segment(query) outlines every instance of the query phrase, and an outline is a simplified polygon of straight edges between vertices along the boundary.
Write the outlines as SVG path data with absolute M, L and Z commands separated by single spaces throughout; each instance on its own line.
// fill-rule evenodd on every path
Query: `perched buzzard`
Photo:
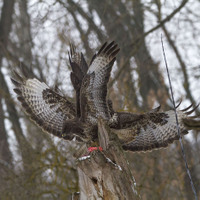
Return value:
M 119 51 L 118 45 L 113 42 L 107 44 L 106 42 L 93 57 L 89 65 L 85 60 L 83 54 L 76 51 L 74 46 L 70 45 L 69 60 L 72 69 L 71 76 L 71 81 L 76 93 L 76 103 L 72 102 L 66 97 L 49 87 L 43 82 L 41 82 L 35 78 L 31 79 L 14 71 L 15 76 L 11 79 L 15 86 L 14 90 L 18 97 L 17 97 L 25 111 L 35 123 L 47 132 L 67 140 L 72 140 L 75 136 L 78 141 L 89 143 L 97 140 L 97 126 L 98 118 L 100 117 L 107 121 L 113 133 L 117 134 L 124 150 L 137 151 L 146 151 L 158 148 L 165 147 L 170 143 L 178 139 L 174 110 L 170 110 L 165 112 L 160 112 L 159 107 L 144 114 L 136 114 L 124 112 L 115 112 L 112 107 L 112 101 L 107 98 L 107 83 L 108 83 L 113 64 L 116 60 L 116 56 Z M 188 121 L 196 123 L 196 118 L 188 116 L 197 108 L 191 109 L 192 105 L 186 109 L 177 111 L 180 125 L 181 135 L 186 134 L 190 127 Z

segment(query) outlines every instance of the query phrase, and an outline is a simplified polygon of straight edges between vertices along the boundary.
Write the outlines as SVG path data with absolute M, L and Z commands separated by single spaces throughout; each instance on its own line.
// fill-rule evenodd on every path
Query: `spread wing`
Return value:
M 148 151 L 159 148 L 166 147 L 175 140 L 178 140 L 179 138 L 177 131 L 175 115 L 174 111 L 172 110 L 165 112 L 151 112 L 144 114 L 139 115 L 135 114 L 129 114 L 125 113 L 130 117 L 124 116 L 125 114 L 122 114 L 121 119 L 123 122 L 121 129 L 115 130 L 119 137 L 123 143 L 123 149 L 133 151 Z M 192 113 L 194 110 L 187 112 L 185 112 L 188 108 L 184 110 L 179 110 L 177 111 L 181 135 L 187 134 L 189 132 L 186 130 L 190 129 L 186 122 L 191 121 L 195 122 L 195 117 L 189 117 L 188 115 Z M 199 124 L 198 122 L 198 127 L 200 127 Z M 127 120 L 125 119 L 123 118 L 127 118 Z
M 119 50 L 116 43 L 112 42 L 109 44 L 105 43 L 101 48 L 98 53 L 94 55 L 90 64 L 88 71 L 83 80 L 81 88 L 81 117 L 82 121 L 88 121 L 92 123 L 97 124 L 97 121 L 98 117 L 102 117 L 104 119 L 108 120 L 110 117 L 110 115 L 107 102 L 107 84 L 109 80 L 110 74 L 113 64 L 116 59 L 116 55 L 119 51 Z
M 16 79 L 10 78 L 16 87 L 14 91 L 17 95 L 17 97 L 25 111 L 35 123 L 39 126 L 45 131 L 52 134 L 65 139 L 72 139 L 73 135 L 69 132 L 73 132 L 75 123 L 73 123 L 76 118 L 76 113 L 74 105 L 65 97 L 56 92 L 51 89 L 43 82 L 41 82 L 35 78 L 31 79 L 22 78 L 19 74 L 15 72 Z M 68 124 L 68 127 L 65 125 Z M 68 122 L 71 121 L 71 123 Z
M 88 66 L 86 62 L 82 53 L 77 52 L 74 45 L 72 43 L 70 46 L 69 59 L 69 60 L 71 67 L 72 71 L 70 76 L 72 84 L 76 92 L 76 109 L 77 117 L 79 117 L 81 116 L 80 109 L 80 90 L 83 78 L 87 72 L 88 68 Z

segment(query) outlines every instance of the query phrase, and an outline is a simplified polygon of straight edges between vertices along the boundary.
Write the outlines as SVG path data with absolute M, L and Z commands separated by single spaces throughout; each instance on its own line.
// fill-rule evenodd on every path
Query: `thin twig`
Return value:
M 135 45 L 135 43 L 139 42 L 137 41 L 142 39 L 144 38 L 148 35 L 164 25 L 165 23 L 169 21 L 179 12 L 180 12 L 181 9 L 185 6 L 188 1 L 189 0 L 183 0 L 179 6 L 174 10 L 173 11 L 173 12 L 166 17 L 166 18 L 159 22 L 159 24 L 149 30 L 142 35 L 140 36 L 142 37 L 138 38 L 139 39 L 135 41 L 130 45 Z
M 130 45 L 131 47 L 135 46 L 134 47 L 132 51 L 130 51 L 129 55 L 133 56 L 136 51 L 137 50 L 139 45 L 143 42 L 144 42 L 144 38 L 153 32 L 161 27 L 167 22 L 171 20 L 186 4 L 189 1 L 187 0 L 183 0 L 179 6 L 170 14 L 164 19 L 157 24 L 157 25 L 146 32 L 133 41 Z M 125 69 L 126 69 L 128 61 L 129 61 L 130 56 L 127 56 L 127 59 L 124 64 L 117 72 L 113 80 L 109 83 L 108 88 L 112 87 L 116 81 L 120 76 Z

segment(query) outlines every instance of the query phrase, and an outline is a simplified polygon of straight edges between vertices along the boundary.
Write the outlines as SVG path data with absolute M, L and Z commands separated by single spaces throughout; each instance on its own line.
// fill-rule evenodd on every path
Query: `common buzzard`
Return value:
M 117 134 L 124 150 L 137 151 L 146 151 L 167 146 L 175 140 L 179 139 L 177 132 L 174 110 L 170 110 L 165 112 L 160 112 L 159 107 L 147 113 L 141 114 L 137 114 L 125 112 L 115 112 L 112 107 L 112 101 L 107 96 L 107 84 L 109 80 L 113 64 L 116 60 L 116 56 L 119 51 L 118 45 L 113 42 L 108 44 L 106 42 L 93 57 L 89 65 L 86 62 L 82 53 L 77 52 L 73 45 L 70 46 L 69 59 L 72 71 L 71 74 L 71 81 L 76 93 L 76 103 L 72 102 L 66 97 L 35 78 L 29 78 L 14 71 L 15 76 L 11 79 L 15 86 L 14 90 L 17 95 L 17 99 L 20 101 L 23 108 L 33 121 L 45 131 L 59 137 L 67 140 L 71 140 L 75 137 L 78 141 L 87 143 L 97 140 L 97 122 L 100 117 L 106 120 L 111 129 L 113 134 Z M 191 106 L 183 110 L 177 110 L 181 133 L 182 135 L 186 134 L 191 127 L 188 122 L 195 122 L 196 118 L 188 116 L 197 108 L 191 109 Z

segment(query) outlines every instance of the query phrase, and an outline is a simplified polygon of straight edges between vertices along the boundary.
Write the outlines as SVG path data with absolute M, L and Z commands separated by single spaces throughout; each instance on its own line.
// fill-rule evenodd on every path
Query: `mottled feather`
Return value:
M 64 133 L 64 129 L 67 130 L 66 125 L 66 121 L 76 121 L 76 115 L 75 108 L 72 102 L 69 101 L 66 97 L 62 96 L 48 87 L 44 82 L 41 82 L 35 78 L 31 79 L 27 79 L 21 76 L 15 72 L 16 79 L 12 78 L 11 80 L 16 87 L 14 90 L 17 95 L 18 100 L 20 101 L 23 108 L 33 121 L 45 131 L 49 133 L 53 134 L 59 137 L 65 137 L 65 139 L 72 139 L 73 132 Z M 73 131 L 73 123 L 70 123 L 68 129 Z M 81 136 L 81 131 L 80 134 Z
M 123 126 L 126 126 L 126 128 L 119 129 L 125 131 L 131 135 L 132 134 L 132 140 L 131 142 L 131 138 L 127 138 L 128 134 L 126 134 L 126 138 L 125 136 L 123 143 L 124 141 L 123 149 L 125 150 L 136 151 L 152 151 L 150 150 L 166 147 L 175 140 L 179 139 L 177 130 L 177 126 L 175 116 L 175 114 L 173 110 L 169 110 L 171 111 L 162 112 L 158 112 L 142 114 L 137 116 L 137 119 L 133 120 L 131 124 L 130 120 L 128 120 L 127 124 L 124 119 L 123 121 Z M 187 134 L 188 133 L 187 128 L 184 122 L 185 119 L 189 119 L 190 117 L 183 111 L 179 110 L 177 111 L 181 135 Z
M 110 74 L 113 64 L 116 59 L 116 55 L 119 51 L 116 44 L 113 41 L 109 44 L 105 43 L 100 49 L 98 53 L 94 55 L 86 75 L 83 80 L 81 88 L 81 117 L 82 121 L 86 121 L 91 123 L 93 124 L 97 124 L 97 121 L 100 116 L 104 119 L 109 120 L 110 118 L 109 107 L 107 103 L 107 84 L 109 80 L 110 76 Z
M 50 88 L 45 83 L 35 79 L 25 78 L 14 71 L 16 79 L 11 79 L 15 86 L 14 90 L 22 106 L 33 121 L 45 131 L 70 141 L 75 136 L 79 141 L 86 142 L 93 142 L 98 140 L 98 129 L 97 124 L 100 117 L 107 121 L 113 133 L 117 134 L 124 150 L 135 151 L 149 151 L 167 146 L 175 140 L 179 139 L 177 131 L 177 126 L 174 111 L 159 112 L 160 107 L 143 114 L 138 114 L 123 112 L 115 112 L 112 106 L 112 101 L 107 98 L 107 84 L 109 80 L 113 64 L 116 60 L 116 56 L 119 51 L 117 44 L 112 42 L 108 44 L 104 43 L 98 52 L 93 56 L 89 66 L 87 64 L 82 53 L 77 52 L 73 44 L 70 45 L 69 60 L 72 70 L 71 75 L 71 81 L 76 93 L 76 104 L 74 104 L 61 94 Z M 193 113 L 198 106 L 191 105 L 185 109 L 177 111 L 181 133 L 182 135 L 186 134 L 188 129 L 200 129 L 199 116 L 188 116 Z

